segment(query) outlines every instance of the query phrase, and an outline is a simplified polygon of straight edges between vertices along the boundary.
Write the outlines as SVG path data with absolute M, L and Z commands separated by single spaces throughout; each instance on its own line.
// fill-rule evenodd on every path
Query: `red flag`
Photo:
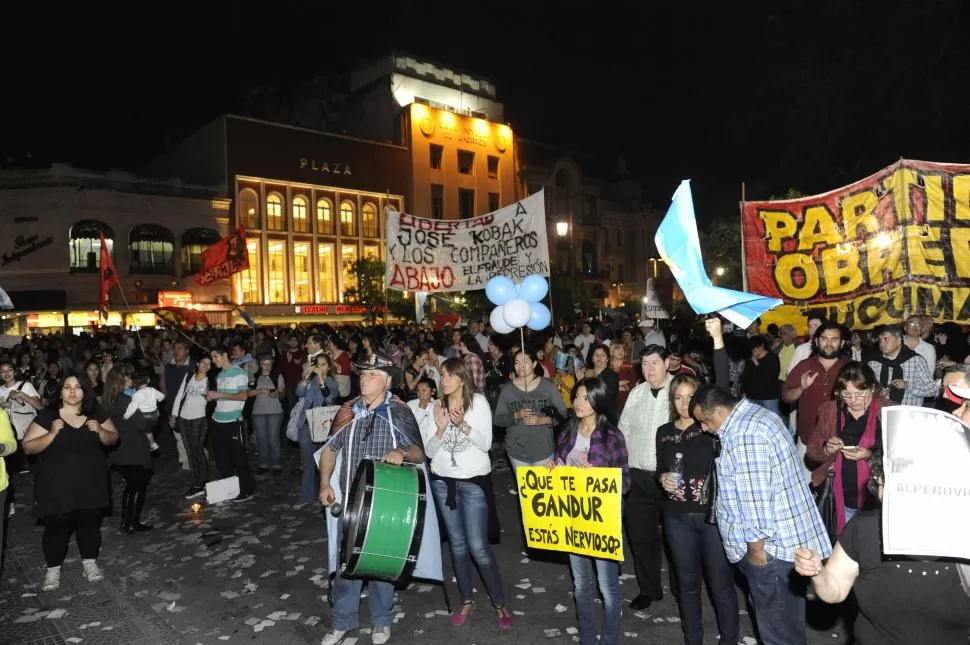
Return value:
M 226 238 L 209 247 L 201 256 L 203 267 L 196 275 L 196 280 L 199 285 L 206 285 L 218 280 L 226 278 L 233 274 L 249 269 L 249 260 L 246 236 L 244 227 L 240 227 L 237 231 Z
M 103 232 L 100 235 L 101 248 L 100 253 L 99 307 L 101 312 L 107 317 L 108 304 L 108 295 L 111 288 L 119 284 L 119 278 L 109 252 L 108 247 Z

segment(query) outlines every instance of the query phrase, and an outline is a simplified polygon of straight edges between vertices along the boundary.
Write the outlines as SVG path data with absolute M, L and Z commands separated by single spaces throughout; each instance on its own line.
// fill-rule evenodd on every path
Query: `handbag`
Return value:
M 837 512 L 834 495 L 834 470 L 830 469 L 827 473 L 826 477 L 823 483 L 813 491 L 820 516 L 824 525 L 830 541 L 833 546 L 837 540 Z
M 713 438 L 714 446 L 714 453 L 711 460 L 706 478 L 700 492 L 700 502 L 705 504 L 709 503 L 708 509 L 705 515 L 705 522 L 708 524 L 717 525 L 717 519 L 715 505 L 717 493 L 717 471 L 716 460 L 720 455 L 720 442 L 716 437 Z
M 327 441 L 329 437 L 332 424 L 335 417 L 341 408 L 338 404 L 333 406 L 321 406 L 305 411 L 311 443 L 323 443 Z

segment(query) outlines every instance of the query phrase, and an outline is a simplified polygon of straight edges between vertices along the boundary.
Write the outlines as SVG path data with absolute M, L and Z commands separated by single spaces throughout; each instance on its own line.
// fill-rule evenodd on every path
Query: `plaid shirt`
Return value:
M 485 390 L 485 372 L 483 362 L 477 355 L 469 352 L 462 358 L 471 375 L 473 383 L 475 387 L 475 392 L 484 394 Z
M 722 444 L 721 454 L 717 461 L 718 489 L 716 503 L 717 518 L 724 548 L 732 564 L 746 556 L 748 543 L 764 540 L 767 553 L 780 560 L 793 563 L 795 549 L 802 545 L 826 558 L 833 552 L 827 533 L 806 481 L 791 435 L 776 415 L 746 400 L 741 400 L 724 421 L 718 433 Z
M 622 471 L 622 494 L 625 495 L 629 490 L 631 482 L 628 461 L 628 454 L 624 437 L 615 427 L 608 423 L 598 425 L 591 434 L 587 462 L 594 467 L 619 467 Z M 556 465 L 565 465 L 567 457 L 575 445 L 577 436 L 578 420 L 573 416 L 560 434 L 556 450 Z
M 382 459 L 393 448 L 406 448 L 419 443 L 420 434 L 415 417 L 407 405 L 393 401 L 391 393 L 387 393 L 384 403 L 373 410 L 367 409 L 359 398 L 353 405 L 353 420 L 330 437 L 327 446 L 334 453 L 344 452 L 339 475 L 345 494 L 349 494 L 348 475 L 352 478 L 356 473 L 358 466 L 364 458 Z
M 900 405 L 922 406 L 924 397 L 934 397 L 938 394 L 937 386 L 930 371 L 923 357 L 916 353 L 900 365 L 903 380 L 907 381 L 907 386 L 903 393 Z M 889 382 L 883 383 L 881 378 L 883 363 L 882 357 L 869 361 L 869 366 L 882 386 L 889 389 Z M 893 378 L 891 370 L 889 380 Z

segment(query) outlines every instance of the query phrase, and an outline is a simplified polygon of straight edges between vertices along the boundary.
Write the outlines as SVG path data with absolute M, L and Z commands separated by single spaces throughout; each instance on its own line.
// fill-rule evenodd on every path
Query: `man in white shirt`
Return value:
M 826 321 L 825 317 L 819 313 L 810 311 L 807 323 L 808 327 L 808 340 L 796 347 L 791 360 L 788 366 L 788 372 L 790 373 L 798 363 L 810 357 L 812 352 L 813 346 L 812 340 L 817 329 L 823 325 Z
M 488 353 L 488 338 L 482 331 L 483 326 L 479 320 L 472 320 L 469 325 L 469 331 L 475 338 L 479 344 L 482 352 L 484 353 Z
M 655 324 L 653 319 L 644 319 L 639 324 L 640 327 L 644 336 L 644 346 L 654 345 L 658 345 L 663 347 L 667 347 L 666 339 L 664 335 Z
M 631 391 L 624 408 L 618 425 L 624 435 L 629 455 L 629 463 L 632 483 L 624 511 L 624 519 L 639 589 L 638 595 L 630 604 L 631 608 L 638 611 L 647 609 L 652 603 L 662 599 L 661 564 L 662 542 L 659 527 L 661 509 L 665 501 L 665 496 L 658 483 L 656 445 L 657 429 L 670 420 L 669 396 L 669 384 L 672 378 L 668 373 L 669 364 L 667 349 L 657 345 L 649 345 L 641 352 L 640 365 L 646 380 Z
M 931 377 L 936 369 L 936 351 L 934 346 L 925 340 L 921 336 L 923 324 L 922 316 L 910 316 L 906 321 L 904 329 L 905 334 L 903 339 L 905 344 L 923 358 L 926 364 Z
M 581 326 L 581 333 L 574 338 L 574 343 L 577 349 L 579 355 L 585 363 L 589 362 L 588 352 L 595 343 L 595 337 L 591 332 L 591 325 L 587 322 L 583 322 Z

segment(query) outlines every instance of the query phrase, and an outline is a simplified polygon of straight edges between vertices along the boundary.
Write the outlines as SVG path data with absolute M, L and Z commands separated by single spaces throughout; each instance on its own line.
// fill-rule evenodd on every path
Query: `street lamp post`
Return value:
M 557 235 L 561 238 L 569 236 L 569 265 L 568 269 L 570 278 L 569 283 L 569 289 L 570 299 L 569 306 L 571 311 L 575 298 L 574 292 L 575 286 L 575 269 L 574 234 L 573 215 L 571 209 L 568 217 L 568 221 L 561 220 L 556 223 L 556 229 Z

